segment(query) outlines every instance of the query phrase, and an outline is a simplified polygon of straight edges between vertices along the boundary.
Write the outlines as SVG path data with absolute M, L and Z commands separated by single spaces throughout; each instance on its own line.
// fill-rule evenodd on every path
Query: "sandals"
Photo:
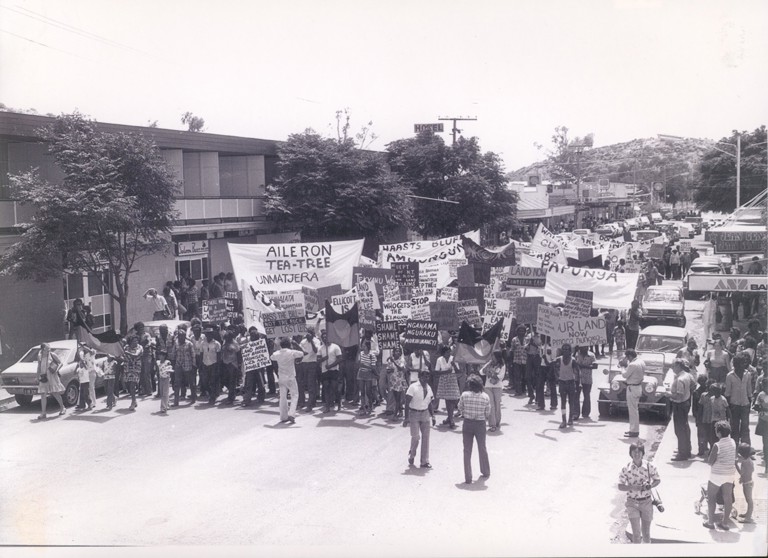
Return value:
M 40 420 L 46 420 L 47 418 L 48 417 L 44 414 L 42 414 L 37 417 L 39 421 Z

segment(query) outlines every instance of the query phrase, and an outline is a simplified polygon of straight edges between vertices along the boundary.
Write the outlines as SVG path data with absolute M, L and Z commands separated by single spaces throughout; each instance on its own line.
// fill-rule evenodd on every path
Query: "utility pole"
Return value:
M 737 208 L 741 206 L 740 199 L 740 190 L 741 168 L 740 162 L 741 160 L 741 134 L 737 132 L 736 137 L 737 141 L 736 146 L 736 206 Z
M 452 145 L 456 145 L 456 135 L 462 131 L 457 128 L 457 121 L 475 121 L 478 119 L 475 117 L 438 117 L 438 120 L 443 121 L 453 121 L 452 134 Z

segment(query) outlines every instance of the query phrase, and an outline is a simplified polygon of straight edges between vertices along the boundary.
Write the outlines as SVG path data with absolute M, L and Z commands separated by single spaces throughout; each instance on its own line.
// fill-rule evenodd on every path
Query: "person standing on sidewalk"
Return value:
M 715 424 L 715 430 L 718 441 L 714 445 L 709 455 L 708 462 L 711 466 L 711 471 L 707 487 L 708 519 L 702 524 L 709 529 L 713 529 L 715 525 L 714 519 L 718 493 L 722 493 L 723 507 L 723 514 L 721 522 L 716 525 L 724 530 L 729 530 L 731 526 L 730 521 L 731 510 L 733 505 L 734 487 L 734 477 L 736 473 L 736 442 L 730 437 L 731 429 L 728 421 L 720 421 Z
M 473 374 L 468 379 L 467 384 L 468 390 L 461 394 L 458 405 L 463 417 L 463 424 L 462 428 L 465 483 L 472 484 L 472 475 L 471 460 L 474 440 L 477 440 L 479 458 L 482 478 L 488 478 L 490 474 L 490 468 L 488 454 L 486 446 L 486 421 L 489 417 L 491 412 L 491 405 L 489 395 L 484 392 L 483 383 L 479 376 Z M 498 379 L 499 387 L 498 392 L 500 393 L 501 379 Z
M 731 434 L 736 443 L 744 442 L 750 445 L 749 420 L 749 415 L 751 403 L 751 396 L 753 392 L 752 376 L 749 370 L 751 359 L 748 353 L 740 351 L 733 358 L 733 371 L 726 376 L 725 389 L 724 394 L 728 402 L 730 410 Z
M 418 377 L 418 381 L 411 384 L 406 393 L 405 414 L 403 426 L 410 426 L 411 440 L 408 458 L 409 466 L 414 464 L 417 449 L 421 440 L 420 468 L 432 468 L 429 460 L 430 416 L 432 425 L 435 426 L 435 419 L 433 405 L 434 396 L 429 383 L 430 370 L 420 370 Z
M 576 409 L 577 413 L 575 418 L 578 417 L 578 399 L 579 390 L 583 395 L 583 402 L 581 410 L 581 418 L 589 419 L 591 412 L 591 391 L 593 380 L 592 370 L 597 368 L 596 359 L 596 355 L 588 351 L 588 346 L 580 346 L 574 359 L 579 368 L 580 373 L 579 376 L 580 384 L 577 388 Z
M 678 444 L 677 455 L 671 459 L 675 461 L 684 461 L 690 459 L 692 454 L 691 443 L 691 432 L 688 417 L 691 405 L 691 397 L 695 387 L 695 382 L 688 370 L 688 364 L 685 359 L 679 358 L 672 363 L 672 369 L 675 375 L 671 387 L 671 401 L 674 429 Z
M 620 361 L 620 365 L 626 369 L 621 373 L 626 381 L 626 396 L 629 418 L 629 430 L 624 433 L 624 437 L 639 437 L 639 402 L 642 395 L 642 385 L 645 375 L 645 364 L 643 360 L 638 358 L 637 352 L 632 348 L 625 350 L 625 358 Z
M 651 543 L 650 529 L 653 516 L 652 489 L 660 484 L 660 479 L 656 467 L 644 459 L 645 448 L 643 442 L 636 442 L 630 445 L 629 451 L 632 461 L 623 468 L 620 474 L 618 487 L 622 491 L 627 492 L 626 508 L 632 531 L 632 540 L 634 544 Z

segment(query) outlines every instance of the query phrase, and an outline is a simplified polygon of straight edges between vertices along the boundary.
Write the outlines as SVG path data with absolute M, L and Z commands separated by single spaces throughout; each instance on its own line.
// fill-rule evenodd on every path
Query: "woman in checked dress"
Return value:
M 139 338 L 133 334 L 128 340 L 128 346 L 124 352 L 125 363 L 124 364 L 124 373 L 123 378 L 132 401 L 129 409 L 133 410 L 137 407 L 136 396 L 136 392 L 142 369 L 142 364 L 143 348 L 139 343 Z
M 435 397 L 436 400 L 445 399 L 448 417 L 441 424 L 447 425 L 452 429 L 456 428 L 454 420 L 454 410 L 460 397 L 457 375 L 457 369 L 452 357 L 450 347 L 445 346 L 440 349 L 440 355 L 435 365 L 435 373 L 438 377 L 438 382 L 437 393 Z
M 53 395 L 60 407 L 59 415 L 63 415 L 65 411 L 61 395 L 66 390 L 59 377 L 58 371 L 61 365 L 61 360 L 51 349 L 49 344 L 43 342 L 40 349 L 37 372 L 39 380 L 38 387 L 38 393 L 42 396 L 41 401 L 42 413 L 38 418 L 42 420 L 46 419 L 47 399 L 49 395 Z

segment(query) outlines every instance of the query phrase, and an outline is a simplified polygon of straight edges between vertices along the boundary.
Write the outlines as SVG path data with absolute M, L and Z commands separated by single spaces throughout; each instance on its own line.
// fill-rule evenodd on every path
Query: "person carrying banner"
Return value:
M 244 407 L 249 407 L 256 392 L 258 403 L 263 403 L 265 399 L 266 393 L 263 375 L 264 368 L 245 370 L 243 393 L 243 401 L 241 405 Z M 248 331 L 249 341 L 257 341 L 261 336 L 258 330 L 255 326 L 251 326 Z M 318 349 L 319 351 L 319 342 Z
M 319 351 L 317 360 L 321 365 L 321 370 L 322 392 L 324 404 L 323 413 L 329 413 L 335 405 L 338 412 L 341 410 L 341 396 L 339 392 L 340 374 L 339 366 L 342 359 L 342 353 L 341 349 L 337 344 L 329 342 L 326 331 L 322 329 L 321 334 L 321 346 Z
M 592 370 L 597 368 L 595 353 L 590 352 L 587 346 L 580 346 L 574 359 L 579 368 L 579 384 L 576 395 L 576 416 L 573 418 L 578 418 L 578 410 L 580 394 L 583 394 L 583 402 L 581 410 L 581 418 L 589 419 L 591 411 L 591 390 L 593 381 L 592 374 Z
M 459 370 L 455 363 L 449 346 L 443 346 L 440 350 L 440 357 L 437 359 L 434 370 L 434 375 L 437 376 L 437 387 L 435 409 L 439 406 L 439 400 L 444 399 L 446 403 L 447 417 L 442 424 L 447 425 L 452 429 L 456 427 L 454 420 L 454 410 L 460 395 L 456 372 Z
M 420 370 L 418 377 L 418 381 L 411 384 L 406 393 L 405 414 L 403 426 L 410 426 L 411 440 L 408 458 L 409 466 L 414 464 L 417 449 L 421 440 L 420 467 L 430 469 L 429 457 L 430 417 L 432 426 L 435 426 L 434 410 L 432 406 L 434 395 L 428 383 L 429 377 L 429 370 Z
M 572 356 L 572 346 L 568 343 L 564 343 L 561 347 L 560 351 L 561 355 L 555 360 L 554 364 L 555 374 L 558 381 L 558 386 L 561 399 L 561 411 L 562 421 L 559 427 L 562 430 L 568 426 L 572 426 L 574 418 L 578 416 L 579 412 L 576 388 L 579 378 L 579 368 Z M 568 409 L 571 414 L 566 414 Z M 569 417 L 566 424 L 566 416 Z

